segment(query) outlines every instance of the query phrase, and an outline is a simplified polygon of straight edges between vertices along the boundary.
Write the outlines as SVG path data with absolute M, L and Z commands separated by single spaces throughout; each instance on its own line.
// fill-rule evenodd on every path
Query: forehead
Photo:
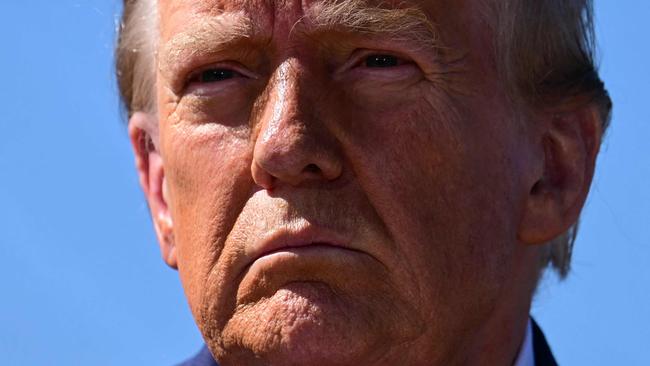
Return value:
M 325 8 L 348 6 L 352 8 L 380 8 L 387 9 L 416 8 L 421 10 L 433 21 L 437 24 L 443 26 L 451 24 L 452 19 L 456 24 L 460 18 L 464 18 L 467 12 L 467 4 L 473 1 L 463 0 L 159 0 L 159 11 L 161 22 L 161 34 L 163 39 L 168 38 L 183 29 L 188 22 L 229 14 L 236 14 L 251 20 L 259 28 L 269 30 L 288 22 L 290 25 L 304 18 L 321 11 Z
M 160 16 L 163 26 L 180 22 L 187 22 L 188 18 L 192 20 L 208 17 L 218 16 L 225 13 L 241 13 L 261 19 L 273 17 L 272 11 L 274 8 L 274 1 L 266 0 L 158 0 Z

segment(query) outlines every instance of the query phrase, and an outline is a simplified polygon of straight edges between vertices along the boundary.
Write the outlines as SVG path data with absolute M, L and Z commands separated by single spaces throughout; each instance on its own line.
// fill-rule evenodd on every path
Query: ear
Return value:
M 173 223 L 168 204 L 163 161 L 158 148 L 158 131 L 157 118 L 151 114 L 137 111 L 129 120 L 128 131 L 135 155 L 135 161 L 140 183 L 145 195 L 150 210 L 163 259 L 172 268 L 177 269 L 177 262 L 173 231 Z
M 594 106 L 587 106 L 568 112 L 544 116 L 541 126 L 538 142 L 537 176 L 531 184 L 518 234 L 520 241 L 527 244 L 543 244 L 563 234 L 576 222 L 586 199 L 594 173 L 596 157 L 598 153 L 602 136 L 602 131 L 600 115 Z

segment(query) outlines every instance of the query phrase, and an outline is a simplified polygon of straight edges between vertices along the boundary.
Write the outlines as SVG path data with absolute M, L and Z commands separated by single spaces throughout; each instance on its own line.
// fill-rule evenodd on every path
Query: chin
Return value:
M 383 343 L 390 338 L 390 333 L 382 331 L 381 319 L 370 316 L 373 312 L 360 308 L 358 303 L 347 301 L 346 297 L 334 292 L 327 284 L 316 282 L 294 282 L 286 285 L 276 291 L 273 295 L 247 307 L 239 309 L 224 328 L 219 340 L 209 345 L 221 365 L 354 365 L 367 364 L 369 360 L 376 360 L 382 356 L 376 353 L 385 349 Z

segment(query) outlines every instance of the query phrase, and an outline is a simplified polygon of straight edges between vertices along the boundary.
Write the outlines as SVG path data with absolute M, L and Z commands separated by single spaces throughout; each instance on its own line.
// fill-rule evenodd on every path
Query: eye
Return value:
M 189 82 L 192 83 L 213 83 L 235 78 L 242 75 L 232 69 L 222 68 L 210 68 L 198 72 L 190 77 Z
M 366 57 L 364 61 L 365 66 L 369 68 L 387 68 L 399 66 L 405 63 L 401 59 L 395 56 L 387 54 L 374 54 Z

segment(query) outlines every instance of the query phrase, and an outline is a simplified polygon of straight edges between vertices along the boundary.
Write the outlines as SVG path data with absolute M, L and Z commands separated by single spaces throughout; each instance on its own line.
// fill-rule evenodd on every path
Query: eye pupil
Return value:
M 389 55 L 373 55 L 366 58 L 366 67 L 382 68 L 383 67 L 393 67 L 398 66 L 399 62 L 397 57 Z
M 233 70 L 223 69 L 210 69 L 202 72 L 201 73 L 199 78 L 201 82 L 208 83 L 221 81 L 235 77 L 235 73 Z

